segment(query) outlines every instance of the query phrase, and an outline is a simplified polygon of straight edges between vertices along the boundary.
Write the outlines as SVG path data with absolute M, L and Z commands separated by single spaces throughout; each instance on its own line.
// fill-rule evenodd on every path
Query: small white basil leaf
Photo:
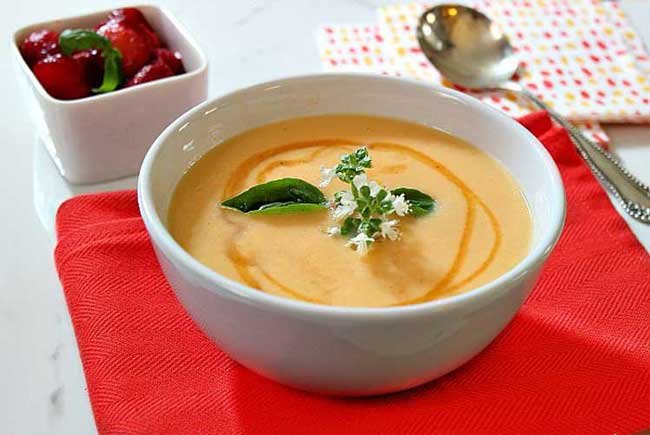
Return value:
M 224 207 L 234 209 L 246 213 L 282 214 L 311 212 L 326 209 L 326 199 L 322 192 L 315 186 L 302 180 L 294 178 L 283 178 L 254 186 L 230 199 L 226 200 L 220 204 Z
M 408 188 L 398 188 L 391 191 L 394 196 L 403 195 L 409 204 L 410 206 L 410 214 L 416 217 L 424 216 L 434 211 L 436 206 L 436 201 L 430 196 L 416 189 Z

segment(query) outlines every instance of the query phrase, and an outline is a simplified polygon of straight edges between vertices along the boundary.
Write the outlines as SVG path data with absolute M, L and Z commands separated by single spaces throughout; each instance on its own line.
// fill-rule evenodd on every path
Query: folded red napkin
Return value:
M 57 216 L 58 242 L 55 258 L 76 333 L 98 431 L 103 434 L 208 434 L 429 433 L 624 434 L 650 427 L 650 258 L 609 202 L 607 197 L 576 153 L 565 132 L 554 127 L 545 113 L 536 113 L 521 120 L 549 149 L 559 166 L 567 189 L 568 211 L 565 231 L 531 296 L 506 330 L 481 354 L 456 371 L 436 381 L 407 392 L 367 399 L 343 399 L 312 395 L 287 388 L 259 376 L 232 361 L 199 331 L 179 304 L 161 272 L 138 212 L 135 192 L 127 191 L 75 197 L 62 205 Z

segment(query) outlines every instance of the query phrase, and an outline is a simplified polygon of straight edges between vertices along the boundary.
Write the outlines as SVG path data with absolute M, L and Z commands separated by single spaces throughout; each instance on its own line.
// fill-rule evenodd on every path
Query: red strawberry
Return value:
M 113 10 L 109 16 L 109 20 L 117 22 L 122 22 L 148 38 L 152 48 L 157 48 L 161 46 L 159 38 L 153 29 L 139 10 L 135 8 L 124 8 Z
M 50 54 L 54 54 L 59 53 L 59 44 L 58 46 L 59 33 L 45 29 L 44 30 L 36 31 L 29 34 L 20 45 L 20 52 L 28 64 L 28 65 L 32 66 L 37 62 L 45 58 Z
M 160 59 L 170 67 L 174 74 L 181 74 L 185 72 L 182 60 L 182 56 L 178 51 L 172 52 L 171 50 L 163 48 L 158 49 L 154 50 L 154 55 L 156 59 Z
M 130 26 L 141 24 L 149 25 L 141 12 L 136 8 L 122 8 L 120 9 L 116 9 L 111 12 L 108 17 L 109 21 L 123 22 Z
M 125 87 L 128 87 L 148 82 L 166 77 L 173 76 L 174 72 L 160 57 L 153 62 L 145 66 L 126 83 Z
M 122 68 L 125 76 L 129 77 L 133 75 L 149 61 L 151 57 L 151 46 L 148 38 L 122 23 L 109 22 L 98 28 L 97 33 L 109 39 L 114 47 L 118 49 L 122 55 Z
M 108 18 L 95 29 L 97 30 L 108 23 L 113 23 L 122 24 L 136 31 L 149 40 L 149 43 L 152 48 L 157 48 L 161 46 L 160 40 L 141 12 L 135 8 L 123 8 L 114 10 L 109 14 Z
M 75 53 L 71 57 L 82 66 L 85 74 L 87 83 L 93 88 L 99 87 L 102 82 L 104 70 L 104 58 L 99 50 L 94 49 Z
M 90 95 L 91 90 L 86 78 L 85 72 L 81 64 L 70 57 L 64 56 L 60 54 L 51 55 L 36 63 L 33 68 L 33 72 L 47 92 L 53 97 L 61 99 L 73 99 L 85 97 Z
M 145 22 L 146 25 L 139 25 L 138 29 L 142 35 L 147 37 L 152 48 L 158 48 L 162 45 L 157 35 L 153 29 Z

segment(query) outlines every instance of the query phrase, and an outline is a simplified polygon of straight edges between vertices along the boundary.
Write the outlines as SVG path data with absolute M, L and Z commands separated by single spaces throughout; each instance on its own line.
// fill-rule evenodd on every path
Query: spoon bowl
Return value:
M 427 11 L 421 16 L 417 28 L 417 38 L 425 55 L 443 75 L 456 84 L 470 88 L 480 88 L 497 87 L 511 78 L 517 70 L 519 62 L 507 37 L 495 23 L 479 11 L 462 5 L 439 5 Z

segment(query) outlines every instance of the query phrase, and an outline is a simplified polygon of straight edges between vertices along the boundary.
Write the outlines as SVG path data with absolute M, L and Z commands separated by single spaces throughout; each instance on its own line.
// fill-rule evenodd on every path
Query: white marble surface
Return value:
M 102 185 L 78 187 L 68 185 L 56 173 L 50 160 L 35 139 L 31 125 L 24 115 L 9 59 L 8 44 L 11 31 L 23 25 L 60 16 L 72 15 L 117 6 L 113 1 L 95 0 L 92 6 L 82 0 L 64 0 L 50 1 L 24 0 L 12 4 L 9 11 L 0 15 L 0 27 L 4 41 L 0 48 L 0 93 L 2 100 L 0 129 L 3 133 L 0 173 L 0 339 L 0 434 L 90 434 L 96 431 L 75 340 L 65 302 L 53 264 L 53 211 L 62 199 L 81 192 L 134 187 L 134 178 Z M 191 31 L 205 50 L 210 60 L 210 95 L 214 96 L 239 87 L 280 76 L 320 71 L 313 33 L 318 23 L 374 21 L 376 8 L 386 0 L 340 0 L 320 1 L 280 0 L 196 1 L 161 0 Z M 639 177 L 650 184 L 650 127 L 616 126 L 608 130 L 614 141 L 614 150 Z M 622 0 L 624 7 L 650 46 L 650 4 L 645 0 Z M 632 225 L 633 230 L 650 250 L 650 226 Z

